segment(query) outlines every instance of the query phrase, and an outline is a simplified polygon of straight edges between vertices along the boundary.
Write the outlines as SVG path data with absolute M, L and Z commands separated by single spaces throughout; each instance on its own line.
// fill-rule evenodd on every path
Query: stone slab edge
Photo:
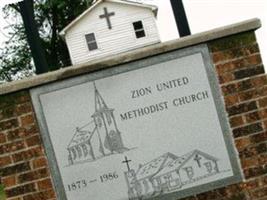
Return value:
M 84 64 L 72 66 L 55 71 L 46 73 L 41 75 L 37 75 L 27 79 L 1 84 L 0 87 L 0 95 L 2 95 L 39 86 L 60 80 L 62 80 L 84 74 L 112 67 L 116 65 L 123 64 L 131 61 L 138 60 L 144 58 L 179 49 L 206 42 L 225 37 L 232 35 L 257 29 L 261 27 L 261 21 L 257 18 L 252 19 L 248 20 L 242 22 L 230 25 L 204 32 L 185 37 L 170 41 L 149 46 L 124 53 L 115 56 L 111 56 L 104 59 L 95 60 Z

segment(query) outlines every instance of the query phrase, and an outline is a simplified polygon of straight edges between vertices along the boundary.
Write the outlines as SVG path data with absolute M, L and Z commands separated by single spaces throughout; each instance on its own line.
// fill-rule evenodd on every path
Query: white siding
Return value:
M 116 54 L 160 42 L 154 14 L 150 9 L 116 3 L 106 2 L 102 2 L 82 19 L 71 28 L 67 32 L 65 37 L 73 65 L 83 63 L 95 59 L 102 58 L 107 56 Z M 143 22 L 144 30 L 145 28 L 146 37 L 137 39 L 134 30 L 132 23 L 140 20 Z M 86 42 L 85 35 L 89 33 L 95 33 L 98 49 L 90 52 Z M 115 12 L 115 16 L 111 16 L 112 30 L 108 29 L 106 19 L 101 19 L 98 17 L 104 13 L 103 7 L 107 7 L 108 12 Z

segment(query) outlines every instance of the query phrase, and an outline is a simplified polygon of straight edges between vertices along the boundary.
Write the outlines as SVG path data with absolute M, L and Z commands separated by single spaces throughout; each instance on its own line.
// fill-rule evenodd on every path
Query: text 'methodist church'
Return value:
M 74 65 L 82 64 L 95 59 L 103 59 L 108 56 L 118 54 L 160 42 L 159 34 L 157 29 L 156 20 L 158 10 L 156 6 L 124 0 L 97 0 L 84 12 L 60 32 L 60 35 L 65 39 L 70 55 L 73 66 Z

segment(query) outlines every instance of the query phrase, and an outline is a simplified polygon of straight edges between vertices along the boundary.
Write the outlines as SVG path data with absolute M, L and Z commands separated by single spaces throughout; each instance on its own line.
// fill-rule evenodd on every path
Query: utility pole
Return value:
M 19 4 L 20 11 L 24 24 L 28 42 L 30 47 L 34 62 L 36 69 L 36 74 L 40 74 L 48 72 L 48 65 L 45 56 L 44 50 L 42 46 L 37 27 L 34 18 L 34 11 L 33 4 L 31 0 L 23 0 L 25 1 L 21 1 L 17 4 Z
M 182 0 L 170 0 L 174 15 L 177 27 L 180 37 L 182 37 L 186 36 L 191 35 L 191 33 L 187 18 L 186 14 Z

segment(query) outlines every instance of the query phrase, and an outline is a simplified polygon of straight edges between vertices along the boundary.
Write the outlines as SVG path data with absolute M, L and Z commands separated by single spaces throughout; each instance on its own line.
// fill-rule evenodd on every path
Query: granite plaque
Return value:
M 242 176 L 232 139 L 214 69 L 209 57 L 208 48 L 204 45 L 163 54 L 119 66 L 32 89 L 31 93 L 36 111 L 58 196 L 59 200 L 102 200 L 177 199 L 238 182 L 242 180 Z

